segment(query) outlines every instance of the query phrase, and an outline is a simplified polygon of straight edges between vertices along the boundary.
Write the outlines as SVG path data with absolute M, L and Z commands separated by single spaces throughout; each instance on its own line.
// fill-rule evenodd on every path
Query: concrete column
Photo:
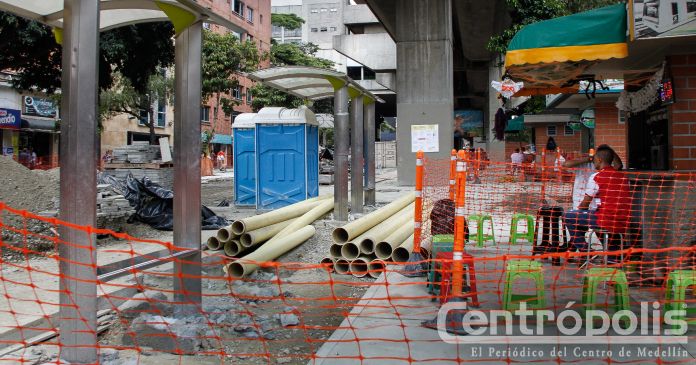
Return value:
M 334 199 L 335 203 L 334 208 L 334 219 L 338 221 L 348 221 L 348 159 L 350 122 L 348 110 L 349 104 L 348 87 L 344 86 L 336 90 L 334 100 Z
M 174 245 L 181 249 L 201 249 L 201 173 L 200 169 L 201 139 L 200 116 L 201 94 L 201 67 L 202 23 L 197 22 L 176 36 L 175 43 L 175 73 L 174 162 Z M 188 315 L 199 312 L 196 307 L 201 304 L 201 257 L 198 253 L 175 262 L 174 269 L 174 301 L 191 304 L 177 306 L 178 315 Z
M 397 70 L 396 82 L 397 98 L 397 149 L 398 181 L 399 185 L 413 185 L 415 177 L 415 151 L 411 151 L 411 126 L 418 124 L 437 124 L 439 129 L 439 152 L 425 154 L 431 158 L 448 158 L 453 145 L 453 67 L 452 44 L 452 0 L 402 0 L 396 8 Z
M 363 154 L 365 162 L 364 179 L 364 192 L 365 205 L 372 206 L 376 204 L 375 164 L 375 102 L 371 102 L 364 105 L 364 109 L 363 113 L 364 121 L 363 125 L 364 129 L 363 138 Z
M 352 100 L 350 109 L 351 119 L 351 213 L 363 213 L 363 174 L 364 170 L 363 141 L 363 131 L 364 127 L 363 112 L 363 96 L 357 96 Z
M 489 87 L 488 90 L 488 110 L 487 115 L 488 125 L 488 129 L 486 145 L 486 149 L 489 159 L 492 161 L 504 162 L 506 160 L 505 151 L 505 142 L 495 139 L 495 117 L 497 110 L 501 107 L 501 103 L 499 99 L 497 99 L 497 92 L 493 89 Z M 489 69 L 489 86 L 491 81 L 500 81 L 502 77 L 502 71 L 500 67 L 491 66 Z
M 96 165 L 97 115 L 99 8 L 99 0 L 64 0 L 64 8 L 62 92 L 62 115 L 60 157 L 60 219 L 81 226 L 96 227 Z M 60 226 L 60 239 L 67 243 L 59 245 L 60 297 L 59 324 L 60 328 L 61 358 L 73 364 L 89 364 L 97 362 L 97 301 L 96 238 L 94 234 Z

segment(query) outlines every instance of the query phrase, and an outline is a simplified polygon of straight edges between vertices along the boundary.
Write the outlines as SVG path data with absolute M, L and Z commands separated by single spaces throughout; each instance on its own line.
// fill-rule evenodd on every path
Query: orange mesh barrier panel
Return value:
M 391 264 L 373 266 L 377 279 L 337 275 L 329 263 L 303 262 L 303 257 L 260 263 L 260 269 L 242 280 L 224 273 L 222 266 L 234 260 L 220 251 L 203 251 L 202 276 L 193 278 L 173 277 L 173 264 L 194 265 L 187 252 L 177 250 L 171 243 L 137 238 L 106 230 L 78 226 L 29 213 L 0 202 L 0 248 L 0 364 L 58 363 L 69 333 L 61 333 L 59 308 L 74 305 L 58 300 L 61 293 L 72 299 L 78 295 L 61 289 L 60 281 L 70 278 L 70 272 L 59 273 L 58 247 L 75 245 L 58 237 L 58 227 L 99 236 L 101 244 L 86 248 L 96 260 L 88 266 L 99 274 L 95 284 L 99 298 L 96 327 L 87 330 L 98 338 L 89 348 L 99 350 L 101 364 L 153 364 L 165 361 L 183 364 L 500 364 L 523 363 L 548 364 L 573 363 L 610 364 L 694 364 L 696 346 L 696 314 L 696 260 L 696 176 L 687 174 L 624 171 L 617 175 L 593 176 L 594 170 L 557 168 L 549 156 L 514 170 L 511 165 L 485 161 L 475 152 L 441 160 L 423 159 L 422 185 L 419 243 L 425 258 L 422 266 Z M 577 177 L 588 190 L 587 178 L 597 180 L 602 224 L 572 210 L 588 194 L 578 194 Z M 202 281 L 202 306 L 181 299 L 187 293 L 184 279 Z M 317 233 L 319 256 L 328 255 L 331 238 Z M 76 320 L 89 323 L 84 312 Z M 317 224 L 337 226 L 336 222 L 324 221 Z M 110 273 L 121 264 L 125 269 Z

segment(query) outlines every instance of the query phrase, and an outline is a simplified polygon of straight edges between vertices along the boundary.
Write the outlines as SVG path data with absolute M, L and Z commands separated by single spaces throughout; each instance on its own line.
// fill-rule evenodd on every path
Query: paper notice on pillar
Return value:
M 421 125 L 412 125 L 411 130 L 412 152 L 417 152 L 420 150 L 424 152 L 439 152 L 439 147 L 438 124 L 423 124 Z
M 159 139 L 159 143 L 162 160 L 162 162 L 168 162 L 172 161 L 172 159 L 170 147 L 168 139 L 168 137 L 163 137 Z

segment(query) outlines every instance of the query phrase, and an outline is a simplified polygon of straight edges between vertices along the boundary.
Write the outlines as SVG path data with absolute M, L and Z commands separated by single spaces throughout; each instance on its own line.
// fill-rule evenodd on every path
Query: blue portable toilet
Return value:
M 235 205 L 240 206 L 255 206 L 256 202 L 256 178 L 255 145 L 255 123 L 256 113 L 243 113 L 236 117 L 232 126 L 233 132 L 234 200 Z
M 318 196 L 319 188 L 319 157 L 318 124 L 314 113 L 304 106 L 297 109 L 291 109 L 274 107 L 264 108 L 260 110 L 256 118 L 256 129 L 257 195 L 256 208 L 265 210 L 280 208 L 309 198 Z

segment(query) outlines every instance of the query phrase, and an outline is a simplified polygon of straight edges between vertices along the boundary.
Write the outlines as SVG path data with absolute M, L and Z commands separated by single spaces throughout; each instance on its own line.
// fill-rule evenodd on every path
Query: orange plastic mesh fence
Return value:
M 150 364 L 165 361 L 187 364 L 346 364 L 569 363 L 692 364 L 696 355 L 696 325 L 681 322 L 696 315 L 680 307 L 696 309 L 696 184 L 695 175 L 660 172 L 625 172 L 619 180 L 628 188 L 611 194 L 631 193 L 630 209 L 619 213 L 630 217 L 623 235 L 609 234 L 604 248 L 604 231 L 598 228 L 583 237 L 593 251 L 572 251 L 567 228 L 576 175 L 589 176 L 594 171 L 579 169 L 554 170 L 553 163 L 516 166 L 486 161 L 467 160 L 465 212 L 469 232 L 465 243 L 463 289 L 460 298 L 451 295 L 453 257 L 451 253 L 454 207 L 450 200 L 450 161 L 425 158 L 423 179 L 421 247 L 438 257 L 426 258 L 424 276 L 409 276 L 423 267 L 391 264 L 374 267 L 382 274 L 376 279 L 336 274 L 331 266 L 312 262 L 263 262 L 260 269 L 244 279 L 229 278 L 221 267 L 233 260 L 219 251 L 203 251 L 202 275 L 191 278 L 202 282 L 202 305 L 181 301 L 172 265 L 198 265 L 188 257 L 168 258 L 162 266 L 131 269 L 125 276 L 109 281 L 88 282 L 98 288 L 97 327 L 91 329 L 99 340 L 87 348 L 98 349 L 102 363 Z M 0 201 L 1 257 L 0 262 L 0 364 L 66 363 L 58 359 L 68 345 L 60 331 L 59 308 L 61 291 L 59 283 L 68 275 L 59 273 L 58 247 L 76 245 L 57 236 L 58 228 L 101 236 L 91 269 L 144 255 L 157 260 L 162 249 L 177 251 L 170 242 L 134 238 L 122 233 L 72 225 L 5 206 Z M 318 234 L 314 238 L 323 254 L 329 254 L 330 237 Z M 520 223 L 516 239 L 511 241 L 513 218 Z M 594 320 L 586 320 L 585 309 L 596 309 Z

